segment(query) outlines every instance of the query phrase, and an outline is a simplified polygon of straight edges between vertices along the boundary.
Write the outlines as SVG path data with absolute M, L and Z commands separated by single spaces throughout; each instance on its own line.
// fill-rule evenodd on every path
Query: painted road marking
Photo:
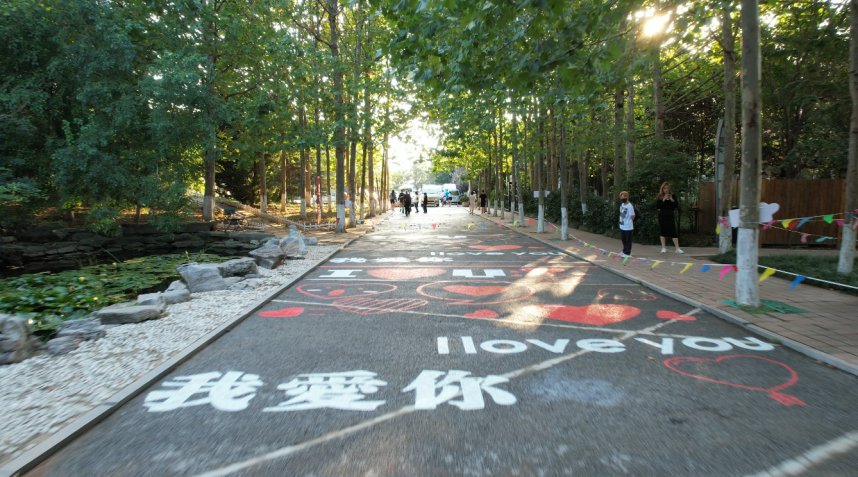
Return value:
M 812 466 L 822 463 L 840 454 L 846 453 L 858 447 L 858 431 L 852 431 L 837 438 L 813 448 L 802 454 L 787 460 L 778 465 L 765 470 L 756 474 L 749 475 L 748 477 L 777 477 L 794 476 L 802 474 L 810 470 Z
M 296 445 L 287 446 L 265 454 L 226 466 L 196 475 L 195 477 L 222 477 L 277 459 L 283 458 L 311 448 L 355 433 L 396 418 L 413 413 L 417 410 L 414 406 L 405 406 L 396 411 L 379 416 L 349 427 L 328 433 Z M 575 353 L 558 357 L 500 375 L 510 380 L 536 372 L 541 371 L 592 352 L 586 348 Z M 660 323 L 643 330 L 629 332 L 617 339 L 621 341 L 629 339 L 642 332 L 647 331 L 651 333 L 660 328 L 674 322 L 673 320 Z M 453 398 L 461 394 L 460 390 Z

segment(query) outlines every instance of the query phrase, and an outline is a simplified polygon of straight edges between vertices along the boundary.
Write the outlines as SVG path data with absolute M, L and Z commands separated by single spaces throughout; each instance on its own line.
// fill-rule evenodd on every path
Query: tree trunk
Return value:
M 662 68 L 660 57 L 660 45 L 656 44 L 653 61 L 653 79 L 655 119 L 654 130 L 654 135 L 656 139 L 664 139 L 664 124 L 665 108 L 663 102 L 663 91 Z
M 315 174 L 312 175 L 312 187 L 314 191 L 313 195 L 315 196 L 316 208 L 317 224 L 320 224 L 322 219 L 322 210 L 323 204 L 321 186 L 321 150 L 322 144 L 318 143 L 315 148 L 316 156 L 316 163 Z M 314 109 L 314 124 L 318 130 L 320 127 L 320 113 L 317 105 Z
M 841 233 L 841 245 L 837 270 L 839 274 L 848 275 L 852 273 L 854 263 L 856 235 L 855 224 L 858 224 L 858 218 L 856 214 L 858 207 L 858 0 L 850 0 L 850 60 L 849 83 L 852 107 L 850 124 L 847 175 L 845 198 L 846 218 L 851 220 L 846 220 Z
M 263 212 L 267 213 L 268 211 L 267 176 L 266 171 L 266 153 L 261 153 L 258 163 L 258 176 L 260 191 L 260 204 L 259 209 Z
M 634 82 L 634 78 L 630 77 L 628 82 L 627 89 L 626 129 L 626 143 L 625 172 L 627 177 L 631 174 L 634 169 L 635 153 L 635 120 L 634 103 L 635 99 Z
M 333 137 L 335 145 L 336 165 L 336 190 L 337 212 L 336 233 L 345 233 L 344 172 L 345 140 L 345 134 L 343 122 L 343 109 L 344 105 L 343 94 L 343 73 L 339 61 L 339 49 L 338 42 L 339 36 L 338 25 L 339 5 L 338 0 L 327 0 L 327 11 L 330 34 L 330 48 L 334 66 L 333 71 L 334 119 L 334 126 Z
M 624 180 L 625 161 L 623 155 L 623 142 L 624 144 L 623 131 L 624 103 L 624 88 L 620 87 L 616 89 L 614 99 L 615 103 L 614 116 L 614 161 L 613 165 L 614 179 L 613 184 L 615 188 L 619 188 Z
M 758 267 L 759 213 L 761 166 L 761 113 L 760 75 L 761 71 L 759 17 L 759 8 L 757 0 L 743 0 L 741 10 L 742 38 L 742 159 L 741 178 L 740 219 L 737 249 L 736 302 L 740 305 L 758 307 L 760 303 L 757 271 Z
M 567 190 L 568 186 L 567 181 L 567 167 L 568 169 L 567 158 L 566 129 L 564 109 L 561 109 L 559 115 L 560 128 L 559 151 L 559 185 L 560 201 L 561 223 L 561 240 L 568 240 L 568 225 Z
M 724 164 L 723 175 L 719 193 L 720 200 L 719 219 L 720 228 L 719 241 L 719 253 L 727 253 L 732 247 L 732 228 L 728 224 L 728 216 L 731 205 L 733 178 L 735 167 L 735 157 L 736 77 L 736 68 L 735 41 L 731 16 L 732 10 L 732 3 L 728 0 L 724 5 L 721 24 L 722 28 L 722 47 L 724 51 L 724 101 L 725 107 L 722 133 L 724 138 Z
M 326 195 L 328 202 L 327 212 L 331 213 L 332 209 L 331 190 L 331 182 L 330 151 L 330 147 L 326 144 L 325 148 L 326 164 Z
M 309 151 L 306 147 L 302 147 L 300 154 L 300 186 L 299 190 L 300 200 L 300 216 L 302 219 L 306 219 L 307 213 L 306 192 L 307 188 L 306 173 Z M 307 120 L 305 107 L 302 104 L 299 114 L 299 120 L 302 131 L 307 132 Z
M 544 192 L 545 188 L 544 183 L 544 172 L 543 174 L 546 141 L 545 134 L 545 114 L 540 107 L 537 128 L 538 140 L 539 142 L 536 157 L 536 182 L 538 193 L 538 214 L 536 230 L 537 233 L 544 233 L 544 215 L 545 197 Z
M 285 149 L 281 149 L 280 154 L 280 159 L 281 172 L 280 179 L 281 183 L 280 210 L 281 213 L 285 212 L 288 198 L 287 191 L 287 154 Z
M 215 143 L 206 148 L 204 159 L 204 186 L 203 209 L 203 220 L 210 221 L 214 219 L 215 195 L 215 175 L 217 158 L 219 153 Z M 213 141 L 217 141 L 216 136 L 214 137 Z

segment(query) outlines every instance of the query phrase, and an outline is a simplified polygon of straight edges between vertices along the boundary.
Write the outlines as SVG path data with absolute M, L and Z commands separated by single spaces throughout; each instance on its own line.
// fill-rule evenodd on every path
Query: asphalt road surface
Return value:
M 632 475 L 637 476 L 858 475 L 858 379 L 764 340 L 702 311 L 653 292 L 633 282 L 467 212 L 466 208 L 431 208 L 428 214 L 394 215 L 373 233 L 352 244 L 31 473 L 42 476 L 491 476 Z

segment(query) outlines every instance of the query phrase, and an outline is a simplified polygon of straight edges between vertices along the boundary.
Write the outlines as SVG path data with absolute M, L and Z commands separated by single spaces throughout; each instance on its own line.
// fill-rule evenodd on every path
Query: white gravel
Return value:
M 314 266 L 339 247 L 321 245 L 309 247 L 304 260 L 293 260 L 275 270 L 260 269 L 261 278 L 256 289 L 219 291 L 193 294 L 191 301 L 168 306 L 168 315 L 162 319 L 109 327 L 106 336 L 96 341 L 84 341 L 78 349 L 66 355 L 54 356 L 43 354 L 12 365 L 0 366 L 0 464 L 7 462 L 33 447 L 78 417 L 108 400 L 114 394 L 220 325 L 237 317 L 250 306 L 269 296 L 279 288 Z

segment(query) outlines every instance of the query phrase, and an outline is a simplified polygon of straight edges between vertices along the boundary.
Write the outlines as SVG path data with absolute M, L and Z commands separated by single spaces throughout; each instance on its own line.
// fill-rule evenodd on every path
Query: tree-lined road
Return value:
M 434 208 L 428 214 L 394 215 L 375 230 L 339 253 L 31 473 L 44 476 L 249 475 L 745 475 L 796 469 L 815 475 L 851 475 L 858 466 L 858 413 L 853 402 L 858 390 L 855 377 L 827 368 L 692 307 L 654 293 L 638 284 L 456 208 Z

